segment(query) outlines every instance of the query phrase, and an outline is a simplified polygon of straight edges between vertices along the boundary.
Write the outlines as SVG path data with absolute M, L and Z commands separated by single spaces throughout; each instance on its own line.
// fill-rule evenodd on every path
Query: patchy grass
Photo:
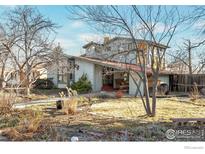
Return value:
M 71 114 L 67 115 L 61 110 L 56 110 L 55 101 L 48 104 L 28 107 L 27 110 L 32 110 L 41 112 L 40 117 L 35 114 L 37 116 L 29 116 L 29 113 L 21 113 L 18 119 L 11 119 L 6 127 L 14 126 L 18 132 L 18 133 L 12 129 L 10 131 L 11 136 L 16 135 L 15 137 L 21 140 L 46 141 L 70 141 L 73 136 L 77 136 L 80 141 L 166 141 L 168 140 L 165 135 L 166 130 L 173 128 L 170 118 L 177 118 L 190 117 L 205 118 L 205 99 L 200 99 L 195 101 L 194 104 L 187 98 L 159 98 L 157 102 L 157 112 L 156 117 L 147 117 L 140 99 L 138 98 L 129 98 L 113 99 L 109 98 L 105 99 L 92 98 L 91 100 L 85 97 L 78 97 L 77 113 L 73 115 Z M 24 136 L 19 136 L 21 132 Z M 17 126 L 22 126 L 22 128 L 16 127 Z M 6 121 L 6 119 L 2 119 L 2 121 Z M 26 138 L 24 140 L 20 137 Z
M 61 114 L 47 120 L 52 123 L 52 129 L 41 135 L 40 136 L 36 136 L 35 140 L 39 140 L 44 139 L 48 140 L 69 141 L 73 136 L 77 136 L 80 141 L 146 141 L 166 141 L 168 140 L 165 135 L 166 130 L 174 127 L 171 122 L 169 118 L 184 117 L 205 117 L 204 107 L 198 106 L 185 101 L 180 102 L 176 99 L 169 100 L 164 98 L 158 99 L 157 108 L 157 113 L 156 117 L 147 117 L 144 111 L 143 106 L 139 98 L 123 98 L 119 99 L 103 99 L 103 101 L 98 101 L 93 103 L 89 111 L 82 110 L 78 111 L 75 115 L 65 115 Z M 49 131 L 54 132 L 56 138 L 49 137 L 52 136 Z
M 40 125 L 42 120 L 42 112 L 35 111 L 26 109 L 20 110 L 15 110 L 11 116 L 7 119 L 3 119 L 1 120 L 2 128 L 4 128 L 4 130 L 3 135 L 7 137 L 8 139 L 16 141 L 31 140 L 34 134 L 40 129 Z
M 203 106 L 198 106 L 189 102 L 185 102 L 181 101 L 180 103 L 177 99 L 170 100 L 170 99 L 161 98 L 157 100 L 157 108 L 156 110 L 157 112 L 155 117 L 147 117 L 140 99 L 138 98 L 124 98 L 120 99 L 109 99 L 106 101 L 102 103 L 98 104 L 93 104 L 91 108 L 92 108 L 92 113 L 116 117 L 120 118 L 137 120 L 141 122 L 170 122 L 170 118 L 204 118 L 205 116 L 205 107 Z M 204 104 L 205 106 L 205 100 L 200 100 L 200 104 Z
M 5 128 L 11 127 L 15 127 L 19 122 L 20 121 L 19 117 L 15 116 L 11 116 L 7 117 L 0 117 L 0 129 Z
M 13 110 L 12 106 L 13 104 L 13 99 L 14 99 L 12 95 L 8 95 L 7 93 L 7 95 L 2 93 L 0 93 L 0 116 L 9 116 Z

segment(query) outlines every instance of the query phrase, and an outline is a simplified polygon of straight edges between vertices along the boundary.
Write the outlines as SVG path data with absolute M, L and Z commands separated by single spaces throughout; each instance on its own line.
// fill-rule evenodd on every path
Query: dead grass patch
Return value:
M 12 94 L 8 94 L 0 93 L 0 115 L 3 116 L 7 116 L 11 115 L 11 114 L 13 110 L 12 105 L 13 107 L 14 100 L 14 96 Z
M 3 135 L 7 136 L 8 138 L 12 140 L 19 141 L 31 139 L 36 131 L 38 131 L 40 124 L 42 120 L 42 113 L 36 111 L 30 110 L 26 109 L 28 110 L 19 110 L 16 114 L 16 115 L 18 118 L 18 123 L 15 127 L 11 128 L 7 128 L 3 133 Z
M 119 118 L 130 119 L 137 120 L 141 122 L 170 122 L 170 118 L 204 118 L 205 116 L 205 107 L 187 103 L 182 103 L 177 101 L 171 101 L 167 99 L 164 98 L 158 99 L 157 104 L 157 113 L 155 117 L 149 117 L 145 114 L 143 106 L 140 99 L 138 98 L 124 98 L 120 99 L 109 99 L 106 101 L 102 103 L 98 104 L 94 104 L 91 106 L 92 112 L 93 113 L 116 117 Z
M 63 110 L 67 115 L 70 114 L 75 114 L 77 110 L 78 100 L 76 98 L 72 98 L 68 100 L 65 100 L 64 103 Z

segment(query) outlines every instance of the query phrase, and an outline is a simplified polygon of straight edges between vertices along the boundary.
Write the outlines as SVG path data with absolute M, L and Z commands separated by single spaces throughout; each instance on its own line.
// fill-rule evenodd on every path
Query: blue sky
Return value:
M 83 49 L 82 46 L 92 40 L 99 41 L 103 38 L 103 34 L 98 33 L 90 27 L 84 23 L 80 21 L 71 21 L 67 18 L 69 15 L 67 9 L 66 11 L 66 6 L 49 6 L 44 5 L 40 6 L 35 6 L 33 7 L 37 7 L 40 12 L 41 13 L 52 20 L 54 22 L 61 26 L 58 30 L 57 28 L 56 43 L 59 41 L 64 50 L 64 52 L 70 55 L 79 55 L 83 53 Z M 180 42 L 182 38 L 190 38 L 194 37 L 190 32 L 190 34 L 186 32 L 187 33 L 182 33 L 175 38 L 172 43 L 173 47 L 176 42 Z M 15 6 L 10 5 L 12 6 L 0 6 L 0 14 L 5 11 L 9 9 L 13 9 Z M 185 11 L 187 7 L 181 6 L 181 10 Z
M 92 29 L 82 22 L 78 21 L 72 21 L 68 20 L 68 12 L 65 7 L 66 6 L 34 6 L 37 7 L 40 12 L 41 13 L 47 17 L 48 17 L 54 22 L 61 26 L 58 30 L 57 28 L 56 42 L 60 42 L 61 45 L 66 53 L 72 55 L 78 55 L 83 53 L 83 49 L 82 46 L 86 43 L 90 41 L 94 38 L 99 38 L 98 36 Z M 0 6 L 0 14 L 9 9 L 14 9 L 12 8 L 16 6 Z
M 87 26 L 87 25 L 80 21 L 71 21 L 67 18 L 69 15 L 67 9 L 66 11 L 66 6 L 37 6 L 40 12 L 51 19 L 59 25 L 61 26 L 57 31 L 58 33 L 56 37 L 56 42 L 60 42 L 61 45 L 67 54 L 76 55 L 82 54 L 83 53 L 83 49 L 82 46 L 86 43 L 92 40 L 93 37 L 97 37 L 97 35 L 96 34 L 92 32 L 91 28 Z

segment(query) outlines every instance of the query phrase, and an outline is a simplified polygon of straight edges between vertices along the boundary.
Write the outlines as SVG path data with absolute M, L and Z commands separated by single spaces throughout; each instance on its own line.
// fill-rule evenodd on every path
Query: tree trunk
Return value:
M 150 102 L 149 97 L 149 92 L 148 83 L 147 74 L 146 73 L 142 74 L 144 75 L 144 90 L 145 94 L 146 104 L 147 112 L 146 110 L 147 114 L 148 115 L 150 116 L 151 114 Z M 145 70 L 146 72 L 146 69 Z
M 28 95 L 30 95 L 30 91 L 31 87 L 29 81 L 29 75 L 27 73 L 26 78 L 26 95 L 30 96 Z
M 190 76 L 190 84 L 192 85 L 193 84 L 193 74 L 192 74 L 192 66 L 191 65 L 189 65 L 189 76 Z M 192 86 L 191 87 L 192 87 Z
M 145 95 L 144 93 L 146 101 L 146 110 L 147 108 L 146 112 L 148 116 L 151 116 L 151 110 L 149 97 L 150 97 L 149 92 L 148 81 L 147 74 L 146 63 L 145 58 L 146 58 L 143 50 L 143 58 L 142 56 L 143 60 L 142 58 L 143 62 L 143 68 L 144 66 L 143 73 L 144 91 Z
M 0 80 L 0 89 L 4 88 L 3 87 L 3 83 L 5 79 L 4 76 L 5 67 L 5 63 L 3 63 L 3 65 L 1 69 Z
M 3 80 L 4 79 L 0 78 L 0 91 L 3 87 Z
M 152 116 L 155 116 L 156 114 L 156 101 L 157 89 L 158 77 L 158 73 L 154 73 L 153 78 L 154 79 L 153 84 L 152 99 Z
M 188 85 L 188 76 L 185 74 L 184 78 L 185 76 L 185 93 L 187 93 L 188 88 L 187 83 Z
M 189 41 L 188 44 L 189 42 L 188 47 L 188 54 L 189 58 L 188 56 L 189 68 L 190 82 L 191 86 L 193 84 L 193 80 L 192 69 L 192 53 L 190 52 L 192 52 L 191 48 L 192 50 L 190 39 Z M 192 89 L 192 86 L 191 87 Z

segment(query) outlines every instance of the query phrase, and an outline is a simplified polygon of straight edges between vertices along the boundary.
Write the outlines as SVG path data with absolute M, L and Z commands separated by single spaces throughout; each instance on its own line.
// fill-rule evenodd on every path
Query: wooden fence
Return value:
M 187 74 L 177 74 L 173 75 L 170 75 L 169 79 L 170 81 L 170 89 L 171 91 L 186 92 L 191 91 L 194 84 L 195 82 L 197 85 L 198 89 L 200 89 L 205 88 L 205 74 L 193 74 L 192 76 Z

